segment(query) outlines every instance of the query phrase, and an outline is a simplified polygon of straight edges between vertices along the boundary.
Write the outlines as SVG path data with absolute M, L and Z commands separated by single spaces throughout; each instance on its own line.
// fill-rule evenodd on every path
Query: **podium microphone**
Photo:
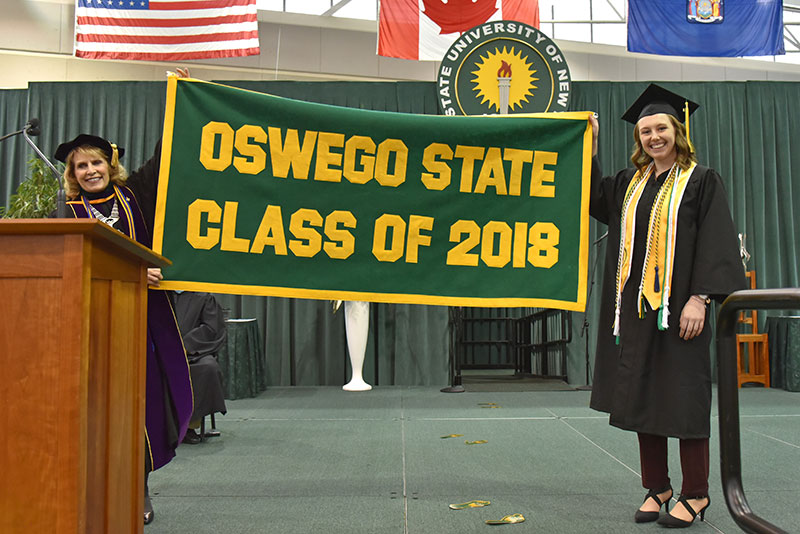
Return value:
M 56 198 L 57 202 L 56 218 L 66 218 L 66 196 L 62 181 L 58 169 L 55 167 L 30 138 L 29 136 L 38 136 L 41 132 L 39 127 L 40 123 L 38 118 L 30 118 L 21 131 L 9 134 L 9 136 L 21 133 L 26 141 L 42 161 L 48 166 L 57 182 L 59 187 Z
M 39 122 L 38 118 L 31 118 L 27 123 L 23 129 L 29 136 L 38 136 L 41 132 L 39 126 Z
M 39 123 L 38 118 L 31 118 L 25 125 L 22 129 L 7 134 L 0 137 L 0 142 L 17 135 L 22 134 L 27 132 L 29 135 L 33 135 L 35 136 L 40 134 Z

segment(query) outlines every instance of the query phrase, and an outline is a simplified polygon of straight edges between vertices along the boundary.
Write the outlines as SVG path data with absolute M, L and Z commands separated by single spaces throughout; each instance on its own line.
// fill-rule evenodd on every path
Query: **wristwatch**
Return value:
M 703 300 L 704 304 L 704 305 L 708 305 L 711 301 L 711 300 L 707 294 L 696 294 L 698 295 L 693 295 Z

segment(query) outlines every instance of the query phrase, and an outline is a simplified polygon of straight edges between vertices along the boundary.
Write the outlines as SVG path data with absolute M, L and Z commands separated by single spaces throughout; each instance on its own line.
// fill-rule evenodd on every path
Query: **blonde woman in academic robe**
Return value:
M 129 175 L 118 159 L 124 155 L 124 149 L 99 136 L 81 134 L 57 147 L 55 158 L 65 163 L 64 184 L 67 197 L 66 217 L 98 219 L 147 247 L 151 247 L 160 154 L 160 142 L 151 160 Z M 144 524 L 150 523 L 155 517 L 148 490 L 148 473 L 167 464 L 175 456 L 175 450 L 185 435 L 193 409 L 192 391 L 188 363 L 171 305 L 165 292 L 149 289 L 147 317 L 146 392 L 144 442 L 145 495 Z M 160 269 L 148 269 L 148 284 L 156 288 L 162 277 Z

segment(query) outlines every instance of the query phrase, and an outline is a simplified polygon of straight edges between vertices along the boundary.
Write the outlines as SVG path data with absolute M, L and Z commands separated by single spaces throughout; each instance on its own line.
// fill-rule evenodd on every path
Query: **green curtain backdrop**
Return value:
M 0 205 L 8 206 L 10 197 L 16 190 L 19 185 L 27 176 L 27 162 L 33 154 L 21 135 L 16 135 L 0 143 L 0 184 Z M 28 91 L 24 89 L 9 89 L 0 91 L 0 136 L 21 130 L 28 120 L 27 109 Z
M 747 104 L 738 110 L 745 119 L 742 143 L 720 150 L 733 157 L 731 153 L 740 151 L 747 164 L 744 175 L 735 185 L 738 190 L 735 214 L 745 221 L 748 238 L 748 248 L 753 257 L 751 264 L 757 271 L 757 287 L 799 287 L 797 261 L 800 243 L 798 232 L 800 215 L 800 156 L 794 142 L 800 130 L 797 119 L 800 108 L 800 84 L 781 82 L 749 82 L 747 86 Z
M 789 118 L 800 116 L 800 82 L 662 82 L 664 86 L 702 105 L 691 119 L 691 135 L 701 163 L 717 169 L 723 177 L 737 228 L 747 235 L 747 247 L 752 256 L 748 267 L 757 271 L 758 288 L 798 286 L 797 254 L 800 243 L 797 231 L 800 215 L 800 187 L 794 184 L 793 173 L 800 175 L 800 156 L 791 146 L 800 133 L 800 126 Z M 31 83 L 28 90 L 0 90 L 3 109 L 0 119 L 2 134 L 19 129 L 30 116 L 42 120 L 42 135 L 35 140 L 46 154 L 52 154 L 59 142 L 85 131 L 108 137 L 127 149 L 123 164 L 134 169 L 151 155 L 163 121 L 165 82 L 66 82 L 62 83 Z M 334 314 L 329 302 L 274 298 L 221 295 L 221 302 L 235 318 L 257 317 L 265 342 L 267 385 L 342 385 L 349 377 L 342 310 Z M 378 385 L 436 385 L 448 383 L 448 310 L 444 307 L 373 304 L 365 370 L 365 380 Z M 433 114 L 438 113 L 434 82 L 225 82 L 229 85 L 297 99 L 366 109 Z M 570 109 L 598 111 L 601 125 L 600 156 L 603 170 L 609 174 L 627 165 L 632 142 L 632 126 L 618 119 L 627 107 L 648 84 L 644 82 L 574 82 Z M 5 204 L 25 173 L 25 162 L 33 155 L 19 136 L 0 144 L 0 198 Z M 585 383 L 585 337 L 581 337 L 584 314 L 573 314 L 573 339 L 568 352 L 568 376 L 571 384 Z M 609 326 L 596 324 L 601 273 L 595 272 L 588 312 L 589 355 L 593 358 L 596 329 Z M 590 250 L 590 272 L 597 254 L 605 254 L 605 241 L 601 241 Z M 606 229 L 592 223 L 592 241 L 601 237 Z
M 221 84 L 298 100 L 360 109 L 439 115 L 437 95 L 431 82 L 306 82 L 284 81 L 226 81 Z
M 43 132 L 36 143 L 46 155 L 52 155 L 59 143 L 73 138 L 81 133 L 91 133 L 108 138 L 126 150 L 122 164 L 128 168 L 135 169 L 150 157 L 161 134 L 166 97 L 166 82 L 44 82 L 29 84 L 28 110 L 31 116 L 40 117 Z

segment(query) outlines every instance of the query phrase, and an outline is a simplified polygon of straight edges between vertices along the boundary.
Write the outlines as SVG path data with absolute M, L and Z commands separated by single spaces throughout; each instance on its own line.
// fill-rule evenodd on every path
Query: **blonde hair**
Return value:
M 75 176 L 74 163 L 74 155 L 78 152 L 84 153 L 91 157 L 101 157 L 108 165 L 110 183 L 123 186 L 127 179 L 128 175 L 125 169 L 118 161 L 116 157 L 113 159 L 115 163 L 109 162 L 107 154 L 99 148 L 91 145 L 83 145 L 72 150 L 68 155 L 66 159 L 66 165 L 63 177 L 65 190 L 67 198 L 74 199 L 80 195 L 81 189 Z
M 692 163 L 697 161 L 696 155 L 693 146 L 691 146 L 686 135 L 686 129 L 685 125 L 672 115 L 667 114 L 668 119 L 674 128 L 676 133 L 675 137 L 676 161 L 681 169 L 686 170 Z M 634 126 L 634 138 L 635 142 L 630 160 L 638 170 L 643 173 L 652 161 L 652 159 L 644 150 L 640 139 L 638 126 Z

